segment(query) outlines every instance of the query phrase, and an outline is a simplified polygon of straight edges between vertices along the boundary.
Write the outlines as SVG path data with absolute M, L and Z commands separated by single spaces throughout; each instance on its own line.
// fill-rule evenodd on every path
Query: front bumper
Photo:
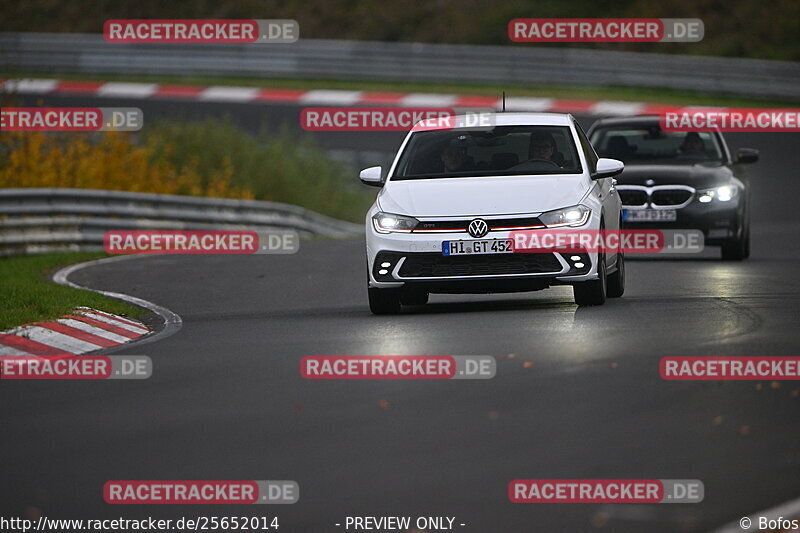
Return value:
M 744 211 L 741 195 L 728 202 L 713 201 L 708 203 L 701 203 L 695 199 L 684 207 L 676 209 L 676 220 L 671 222 L 637 222 L 623 221 L 622 229 L 653 229 L 664 230 L 691 229 L 703 231 L 705 245 L 716 246 L 722 245 L 732 239 L 739 238 L 743 229 Z M 623 209 L 637 209 L 623 204 Z
M 536 290 L 552 285 L 573 283 L 597 279 L 596 265 L 597 253 L 524 253 L 445 256 L 442 252 L 444 241 L 466 241 L 510 238 L 512 232 L 494 231 L 480 239 L 474 239 L 465 233 L 440 233 L 433 236 L 429 234 L 399 233 L 379 234 L 370 226 L 367 231 L 367 253 L 369 272 L 369 286 L 379 288 L 411 286 L 432 292 L 504 292 Z

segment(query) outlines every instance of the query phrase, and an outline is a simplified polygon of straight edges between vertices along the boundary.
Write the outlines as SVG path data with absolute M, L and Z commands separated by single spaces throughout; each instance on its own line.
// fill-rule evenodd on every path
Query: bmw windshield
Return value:
M 426 131 L 414 133 L 402 154 L 391 180 L 400 180 L 465 177 L 507 176 L 539 174 L 545 175 L 558 174 L 573 174 L 582 172 L 581 165 L 570 128 L 566 126 L 542 126 L 523 125 L 519 126 L 497 126 L 490 129 L 471 130 L 461 129 L 442 131 Z
M 620 160 L 627 164 L 634 163 L 663 164 L 725 164 L 725 157 L 716 135 L 710 132 L 665 132 L 657 125 L 648 126 L 634 125 L 618 125 L 620 126 L 598 127 L 592 134 L 591 141 L 599 156 Z

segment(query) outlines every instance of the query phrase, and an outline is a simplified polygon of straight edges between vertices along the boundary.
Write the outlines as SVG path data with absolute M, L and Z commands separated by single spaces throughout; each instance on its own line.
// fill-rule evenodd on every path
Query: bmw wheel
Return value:
M 742 232 L 742 235 L 737 239 L 733 240 L 729 243 L 723 244 L 721 250 L 721 256 L 723 260 L 742 260 L 748 258 L 750 254 L 750 231 L 749 224 L 748 222 Z

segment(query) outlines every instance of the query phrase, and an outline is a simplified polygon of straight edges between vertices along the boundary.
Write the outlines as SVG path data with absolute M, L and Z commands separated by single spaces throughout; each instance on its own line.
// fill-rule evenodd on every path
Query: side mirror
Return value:
M 383 187 L 383 182 L 381 178 L 382 168 L 381 166 L 375 166 L 364 169 L 360 172 L 359 177 L 362 183 L 370 186 Z
M 759 159 L 759 152 L 757 149 L 747 148 L 741 148 L 737 151 L 736 162 L 739 163 L 756 163 Z
M 591 174 L 591 178 L 594 180 L 612 177 L 621 173 L 624 169 L 624 163 L 615 159 L 605 158 L 601 158 L 597 161 L 596 170 Z

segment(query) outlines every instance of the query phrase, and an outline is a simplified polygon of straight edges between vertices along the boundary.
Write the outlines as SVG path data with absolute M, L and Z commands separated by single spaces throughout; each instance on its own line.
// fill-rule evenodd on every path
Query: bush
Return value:
M 284 133 L 273 139 L 260 141 L 226 122 L 208 120 L 203 122 L 165 122 L 152 124 L 139 138 L 127 133 L 79 133 L 59 134 L 4 132 L 0 135 L 0 185 L 4 187 L 67 187 L 264 200 L 291 203 L 332 216 L 356 221 L 361 219 L 370 201 L 370 194 L 353 186 L 343 170 L 307 141 L 302 143 Z
M 273 137 L 256 139 L 226 121 L 207 120 L 200 122 L 161 122 L 148 129 L 143 140 L 158 157 L 162 157 L 179 169 L 185 167 L 199 169 L 200 183 L 212 183 L 216 176 L 230 170 L 234 184 L 252 193 L 254 198 L 296 204 L 327 215 L 355 221 L 361 221 L 374 195 L 360 188 L 359 182 L 337 163 L 331 160 L 308 139 L 299 139 L 284 131 Z
M 167 160 L 168 149 L 156 154 L 151 146 L 136 146 L 130 134 L 112 132 L 100 134 L 73 133 L 61 135 L 36 132 L 6 132 L 1 135 L 3 158 L 0 162 L 0 183 L 6 187 L 58 187 L 121 190 L 140 192 L 253 198 L 251 192 L 232 184 L 232 168 L 215 169 L 207 180 L 201 180 L 197 166 L 191 162 L 178 167 Z

